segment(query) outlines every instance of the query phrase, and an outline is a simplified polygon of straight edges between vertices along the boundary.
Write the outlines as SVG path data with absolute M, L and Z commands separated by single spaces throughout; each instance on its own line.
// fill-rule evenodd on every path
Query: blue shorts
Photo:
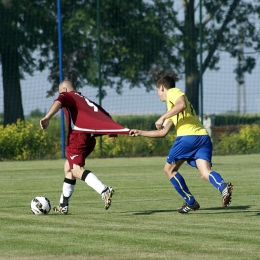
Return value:
M 190 135 L 191 136 L 180 136 L 176 138 L 170 151 L 167 158 L 167 162 L 176 164 L 176 161 L 181 160 L 186 160 L 189 165 L 197 168 L 196 163 L 196 159 L 203 159 L 211 163 L 213 146 L 210 137 L 207 135 L 198 136 L 198 135 L 194 136 Z

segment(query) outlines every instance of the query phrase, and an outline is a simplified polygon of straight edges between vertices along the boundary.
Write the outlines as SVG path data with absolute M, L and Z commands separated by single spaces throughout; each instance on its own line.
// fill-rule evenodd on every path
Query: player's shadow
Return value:
M 198 213 L 207 214 L 230 214 L 237 213 L 238 211 L 247 213 L 249 212 L 254 213 L 258 213 L 255 215 L 260 215 L 260 212 L 255 210 L 250 210 L 251 205 L 245 205 L 241 206 L 231 206 L 227 208 L 219 207 L 201 208 L 200 209 L 198 212 Z M 172 209 L 174 210 L 149 210 L 141 212 L 139 212 L 131 213 L 134 215 L 150 215 L 160 213 L 178 212 L 177 211 L 177 209 Z M 213 212 L 208 212 L 211 211 Z
M 251 205 L 241 205 L 239 206 L 230 206 L 225 208 L 221 207 L 217 207 L 203 208 L 199 209 L 202 210 L 206 210 L 204 211 L 209 210 L 218 210 L 222 209 L 220 210 L 226 209 L 241 210 L 246 210 L 250 209 Z
M 240 206 L 231 206 L 226 208 L 220 207 L 201 208 L 200 207 L 200 212 L 202 211 L 206 211 L 203 213 L 208 214 L 214 214 L 218 213 L 219 210 L 219 214 L 228 213 L 237 213 L 238 211 L 243 212 L 257 212 L 259 211 L 251 210 L 250 209 L 251 205 L 242 205 Z M 209 211 L 213 211 L 215 212 L 208 213 L 206 212 Z
M 158 213 L 163 213 L 176 212 L 176 210 L 146 210 L 148 211 L 138 212 L 133 213 L 133 215 L 152 215 Z

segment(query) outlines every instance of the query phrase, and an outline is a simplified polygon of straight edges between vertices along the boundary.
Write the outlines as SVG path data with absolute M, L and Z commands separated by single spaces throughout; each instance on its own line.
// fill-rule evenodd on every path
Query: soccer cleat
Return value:
M 63 206 L 65 207 L 60 206 L 56 206 L 52 209 L 56 212 L 54 213 L 64 214 L 68 214 L 68 206 Z
M 112 196 L 114 192 L 113 188 L 111 187 L 106 187 L 106 189 L 102 192 L 101 196 L 103 201 L 104 201 L 105 205 L 104 207 L 106 211 L 109 208 L 112 202 Z
M 194 211 L 198 210 L 200 207 L 199 203 L 196 201 L 195 200 L 194 204 L 191 205 L 185 202 L 182 207 L 178 208 L 178 212 L 181 213 L 187 213 L 193 210 Z
M 222 207 L 224 207 L 224 208 L 230 205 L 232 197 L 233 186 L 234 186 L 233 184 L 229 182 L 230 183 L 226 183 L 224 188 L 221 193 L 222 193 Z

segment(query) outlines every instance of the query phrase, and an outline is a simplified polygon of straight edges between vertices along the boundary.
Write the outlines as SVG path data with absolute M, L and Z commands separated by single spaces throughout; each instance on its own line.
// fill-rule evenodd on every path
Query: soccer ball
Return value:
M 31 211 L 36 215 L 45 214 L 46 216 L 49 212 L 51 208 L 51 204 L 49 199 L 43 196 L 36 196 L 31 202 Z

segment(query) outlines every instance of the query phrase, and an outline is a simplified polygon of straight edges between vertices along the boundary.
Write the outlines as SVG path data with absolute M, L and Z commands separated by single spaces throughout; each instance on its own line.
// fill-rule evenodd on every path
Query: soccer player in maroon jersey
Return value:
M 81 93 L 76 91 L 71 81 L 65 80 L 59 84 L 59 95 L 44 118 L 40 120 L 40 125 L 43 130 L 47 128 L 49 124 L 49 120 L 62 108 L 66 119 L 67 131 L 66 160 L 64 167 L 65 178 L 63 184 L 62 192 L 59 205 L 53 208 L 56 213 L 67 214 L 68 212 L 69 201 L 73 193 L 77 178 L 85 182 L 97 192 L 100 194 L 105 204 L 106 211 L 111 205 L 111 199 L 114 192 L 113 188 L 106 185 L 94 175 L 94 173 L 84 168 L 86 158 L 95 149 L 96 141 L 95 136 L 99 135 L 108 134 L 112 139 L 117 137 L 117 134 L 129 134 L 129 129 L 125 128 L 113 121 L 109 114 L 100 106 L 81 95 Z

